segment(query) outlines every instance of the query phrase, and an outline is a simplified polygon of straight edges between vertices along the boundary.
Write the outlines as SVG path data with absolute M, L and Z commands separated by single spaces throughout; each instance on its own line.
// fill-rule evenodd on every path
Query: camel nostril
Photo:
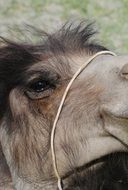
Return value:
M 122 77 L 126 79 L 128 79 L 128 63 L 126 64 L 122 67 L 121 72 L 120 71 L 121 77 Z

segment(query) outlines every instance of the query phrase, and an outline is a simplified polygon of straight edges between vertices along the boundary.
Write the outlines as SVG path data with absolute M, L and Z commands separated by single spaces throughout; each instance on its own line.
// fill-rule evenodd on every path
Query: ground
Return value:
M 10 0 L 0 0 L 0 35 L 6 37 L 17 38 L 21 39 L 28 38 L 32 38 L 28 32 L 24 37 L 24 28 L 28 25 L 32 25 L 38 27 L 47 31 L 52 31 L 50 30 L 56 29 L 63 23 L 67 20 L 89 19 L 91 21 L 96 21 L 95 27 L 98 29 L 99 33 L 97 38 L 110 49 L 118 53 L 127 53 L 128 51 L 128 8 L 128 0 L 69 0 Z M 29 26 L 27 28 L 29 31 Z

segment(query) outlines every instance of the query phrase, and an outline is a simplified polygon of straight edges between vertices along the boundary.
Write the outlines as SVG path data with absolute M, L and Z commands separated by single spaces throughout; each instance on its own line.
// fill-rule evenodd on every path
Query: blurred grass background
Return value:
M 17 32 L 19 40 L 25 35 L 21 31 L 25 26 L 25 24 L 32 25 L 39 28 L 47 31 L 51 31 L 57 29 L 63 23 L 68 20 L 88 19 L 91 21 L 96 21 L 95 25 L 99 32 L 98 38 L 101 43 L 105 45 L 112 50 L 120 53 L 124 53 L 128 52 L 128 10 L 128 0 L 0 0 L 0 34 L 1 36 L 13 38 Z

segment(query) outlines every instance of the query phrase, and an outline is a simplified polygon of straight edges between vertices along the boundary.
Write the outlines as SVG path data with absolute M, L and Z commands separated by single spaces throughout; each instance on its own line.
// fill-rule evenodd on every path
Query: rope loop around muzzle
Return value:
M 56 176 L 58 180 L 58 188 L 59 190 L 63 190 L 62 184 L 61 177 L 59 174 L 58 168 L 57 167 L 57 163 L 55 151 L 55 147 L 54 142 L 55 138 L 55 134 L 57 123 L 59 119 L 59 117 L 61 113 L 64 103 L 71 86 L 74 81 L 79 75 L 92 61 L 93 60 L 100 55 L 104 55 L 106 54 L 114 56 L 116 56 L 116 54 L 110 51 L 101 51 L 97 53 L 92 56 L 78 69 L 71 79 L 66 88 L 63 95 L 57 112 L 53 125 L 51 133 L 51 149 L 53 165 L 54 171 Z

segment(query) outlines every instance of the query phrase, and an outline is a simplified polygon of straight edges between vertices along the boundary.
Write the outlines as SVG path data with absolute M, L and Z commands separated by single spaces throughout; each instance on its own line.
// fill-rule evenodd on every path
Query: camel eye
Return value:
M 52 82 L 54 81 L 43 80 L 39 79 L 41 80 L 37 80 L 30 83 L 27 88 L 26 95 L 31 99 L 40 99 L 44 98 L 49 97 L 55 88 L 56 87 L 54 83 Z
M 37 81 L 33 83 L 29 86 L 29 88 L 31 91 L 39 93 L 50 88 L 50 85 L 48 81 L 38 80 L 40 81 Z

